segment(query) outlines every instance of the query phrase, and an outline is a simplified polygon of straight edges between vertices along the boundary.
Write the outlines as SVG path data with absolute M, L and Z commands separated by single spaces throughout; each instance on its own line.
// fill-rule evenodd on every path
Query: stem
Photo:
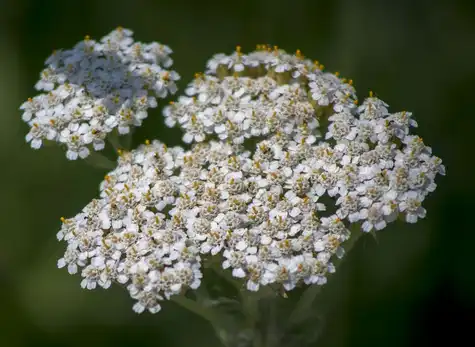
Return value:
M 129 133 L 123 135 L 119 134 L 117 130 L 112 131 L 108 136 L 107 139 L 110 144 L 111 144 L 115 151 L 116 152 L 120 150 L 130 150 L 133 134 L 133 132 L 134 128 L 131 128 L 129 132 Z
M 237 278 L 233 277 L 231 271 L 223 269 L 220 264 L 221 264 L 221 260 L 219 261 L 212 261 L 209 265 L 209 266 L 215 273 L 217 275 L 221 277 L 227 281 L 229 283 L 237 290 L 240 295 L 241 293 L 244 285 L 243 281 Z
M 242 313 L 245 317 L 245 322 L 232 314 L 220 312 L 219 307 L 214 305 L 213 301 L 205 287 L 201 287 L 195 292 L 196 300 L 191 299 L 184 296 L 172 296 L 171 300 L 188 310 L 204 318 L 211 324 L 223 346 L 232 347 L 238 346 L 242 332 L 246 340 L 246 346 L 261 347 L 276 347 L 283 336 L 279 330 L 275 294 L 270 287 L 263 287 L 257 292 L 251 292 L 243 290 L 243 282 L 233 277 L 231 273 L 222 269 L 219 257 L 206 260 L 205 266 L 212 269 L 218 275 L 230 283 L 237 290 Z M 288 320 L 288 329 L 296 327 L 307 319 L 313 311 L 312 305 L 321 289 L 322 285 L 310 285 L 302 294 Z M 362 235 L 357 226 L 352 226 L 350 238 L 343 244 L 347 253 Z M 335 267 L 341 264 L 342 259 L 337 258 L 332 261 Z
M 85 158 L 85 162 L 92 166 L 96 168 L 105 169 L 111 170 L 115 168 L 117 164 L 116 163 L 105 156 L 104 155 L 94 151 L 91 151 L 91 152 L 87 158 Z
M 116 152 L 123 149 L 120 142 L 119 135 L 117 130 L 115 130 L 108 134 L 107 139 L 114 149 L 115 153 Z
M 186 297 L 182 295 L 175 295 L 171 297 L 172 301 L 178 304 L 184 308 L 202 317 L 212 323 L 217 318 L 215 312 L 211 309 L 207 308 L 193 300 Z
M 279 339 L 278 333 L 277 322 L 278 316 L 277 318 L 277 313 L 276 304 L 275 300 L 268 300 L 268 323 L 266 327 L 266 332 L 265 347 L 276 347 Z
M 294 326 L 301 322 L 306 316 L 308 311 L 311 310 L 311 306 L 317 295 L 321 290 L 322 285 L 313 284 L 315 285 L 309 285 L 308 287 L 301 296 L 289 318 L 289 326 Z
M 243 313 L 246 319 L 245 326 L 253 331 L 252 345 L 255 347 L 262 347 L 264 344 L 264 336 L 265 330 L 261 333 L 258 328 L 260 318 L 259 309 L 259 301 L 264 298 L 269 296 L 269 288 L 263 287 L 257 292 L 244 291 L 244 285 L 243 281 L 232 276 L 232 273 L 221 268 L 221 259 L 217 260 L 214 258 L 209 260 L 208 267 L 212 269 L 217 275 L 221 277 L 233 286 L 237 291 L 240 301 Z
M 122 148 L 129 150 L 131 150 L 131 146 L 133 137 L 133 135 L 135 128 L 131 128 L 131 130 L 125 135 L 121 137 L 120 138 L 120 143 L 122 144 Z
M 291 314 L 289 318 L 289 326 L 291 327 L 296 325 L 306 318 L 308 315 L 308 313 L 312 311 L 312 305 L 316 297 L 321 290 L 322 286 L 313 284 L 308 287 L 301 296 L 295 308 Z M 351 235 L 349 239 L 344 243 L 345 249 L 345 253 L 347 253 L 352 249 L 363 233 L 358 230 L 351 230 Z M 334 259 L 333 264 L 335 268 L 343 262 L 344 257 Z M 352 229 L 356 229 L 354 226 Z
M 222 325 L 223 321 L 223 317 L 220 317 L 217 311 L 207 307 L 193 300 L 188 298 L 183 295 L 176 295 L 171 297 L 171 300 L 186 309 L 192 312 L 208 321 L 211 325 L 215 331 L 216 335 L 222 344 L 227 347 L 231 347 L 230 345 L 230 341 L 227 335 L 226 329 Z

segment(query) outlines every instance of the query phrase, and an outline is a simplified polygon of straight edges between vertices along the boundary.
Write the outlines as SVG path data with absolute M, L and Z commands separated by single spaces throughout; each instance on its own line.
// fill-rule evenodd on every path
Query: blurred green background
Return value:
M 136 315 L 131 309 L 132 302 L 120 287 L 89 292 L 79 287 L 80 278 L 55 267 L 65 245 L 56 242 L 55 235 L 60 225 L 59 216 L 74 216 L 97 192 L 98 184 L 105 173 L 82 162 L 68 162 L 59 147 L 34 151 L 23 141 L 28 127 L 20 119 L 19 104 L 36 93 L 33 88 L 44 61 L 54 48 L 70 48 L 86 34 L 98 39 L 119 25 L 133 29 L 137 40 L 163 42 L 174 50 L 175 69 L 182 75 L 182 88 L 215 52 L 231 52 L 238 43 L 246 50 L 252 50 L 256 43 L 272 43 L 290 51 L 300 49 L 306 56 L 322 61 L 328 69 L 353 79 L 361 99 L 371 90 L 388 103 L 393 111 L 412 110 L 420 126 L 418 132 L 447 166 L 448 176 L 438 179 L 439 188 L 426 202 L 428 218 L 414 225 L 394 225 L 379 234 L 378 240 L 364 236 L 323 291 L 327 311 L 325 331 L 319 346 L 394 346 L 431 345 L 444 337 L 450 338 L 454 345 L 471 331 L 463 328 L 465 323 L 475 322 L 472 313 L 475 306 L 474 233 L 472 217 L 474 209 L 474 174 L 475 32 L 475 5 L 474 1 L 279 0 L 201 1 L 171 0 L 87 0 L 80 1 L 52 0 L 0 0 L 0 183 L 0 346 L 89 346 L 220 346 L 205 321 L 170 303 L 157 315 Z M 134 142 L 157 138 L 171 145 L 179 143 L 180 133 L 165 128 L 156 109 L 135 136 Z

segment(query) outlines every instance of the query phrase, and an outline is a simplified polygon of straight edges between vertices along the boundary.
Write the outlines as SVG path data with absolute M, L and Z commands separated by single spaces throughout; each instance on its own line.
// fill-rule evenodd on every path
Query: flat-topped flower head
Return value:
M 32 148 L 39 149 L 44 141 L 57 142 L 66 148 L 68 159 L 84 158 L 88 156 L 91 150 L 103 150 L 107 135 L 114 130 L 123 135 L 129 133 L 132 127 L 140 126 L 147 115 L 148 109 L 157 107 L 157 98 L 163 98 L 177 91 L 175 81 L 180 78 L 176 72 L 166 70 L 172 64 L 170 48 L 157 43 L 145 44 L 133 40 L 132 31 L 120 27 L 98 41 L 93 40 L 88 35 L 72 49 L 55 51 L 46 61 L 46 68 L 40 73 L 40 79 L 34 87 L 42 93 L 28 100 L 19 107 L 23 112 L 22 118 L 31 128 L 26 137 Z
M 231 141 L 236 144 L 241 144 L 247 139 L 259 136 L 266 136 L 281 132 L 291 135 L 298 135 L 305 131 L 311 131 L 318 127 L 319 119 L 330 103 L 340 112 L 354 109 L 355 92 L 352 86 L 333 74 L 322 72 L 323 66 L 304 58 L 299 50 L 294 54 L 289 54 L 279 48 L 259 45 L 257 50 L 248 54 L 243 53 L 240 47 L 231 55 L 217 54 L 207 64 L 208 69 L 205 74 L 197 74 L 186 90 L 188 96 L 179 98 L 177 102 L 165 108 L 164 113 L 167 125 L 172 126 L 178 123 L 185 131 L 184 142 L 204 141 L 208 138 L 217 136 L 222 140 Z
M 157 141 L 149 142 L 130 152 L 120 153 L 117 168 L 106 176 L 100 187 L 100 195 L 73 218 L 65 219 L 58 237 L 69 243 L 65 254 L 57 264 L 72 273 L 80 271 L 84 288 L 107 287 L 114 282 L 124 285 L 135 300 L 134 311 L 160 311 L 160 302 L 199 286 L 203 278 L 202 264 L 218 257 L 222 268 L 242 283 L 242 290 L 256 291 L 267 285 L 285 292 L 304 285 L 324 285 L 329 274 L 335 271 L 335 259 L 344 257 L 345 245 L 356 228 L 365 232 L 379 231 L 399 218 L 413 224 L 426 216 L 423 200 L 436 189 L 435 176 L 446 173 L 442 163 L 412 130 L 417 125 L 408 112 L 390 113 L 388 105 L 372 93 L 358 105 L 353 83 L 327 72 L 321 64 L 305 59 L 300 51 L 289 55 L 277 47 L 259 46 L 257 51 L 245 55 L 239 46 L 232 55 L 217 55 L 209 61 L 207 74 L 198 73 L 186 89 L 186 93 L 164 109 L 165 121 L 168 126 L 179 125 L 184 132 L 183 142 L 191 144 L 191 149 L 169 148 Z M 87 132 L 88 128 L 69 124 L 60 137 L 81 155 L 77 135 Z M 51 136 L 35 125 L 35 137 Z

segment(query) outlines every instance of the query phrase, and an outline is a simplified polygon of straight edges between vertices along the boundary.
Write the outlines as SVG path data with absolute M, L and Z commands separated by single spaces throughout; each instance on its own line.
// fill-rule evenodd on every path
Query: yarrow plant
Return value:
M 208 61 L 205 73 L 198 73 L 180 97 L 162 110 L 166 125 L 183 129 L 183 142 L 192 146 L 189 150 L 179 147 L 169 148 L 158 140 L 148 141 L 133 151 L 120 151 L 116 168 L 107 174 L 100 186 L 100 194 L 73 218 L 64 218 L 57 238 L 67 243 L 66 252 L 57 265 L 82 276 L 81 287 L 92 289 L 118 283 L 124 286 L 135 301 L 133 311 L 158 313 L 164 300 L 172 300 L 209 320 L 225 346 L 259 346 L 302 345 L 312 341 L 303 337 L 284 340 L 290 326 L 311 317 L 313 300 L 319 288 L 336 269 L 338 262 L 360 235 L 383 229 L 397 218 L 413 224 L 427 214 L 421 203 L 436 188 L 435 177 L 446 172 L 442 163 L 413 131 L 417 124 L 409 111 L 390 113 L 387 104 L 372 94 L 359 104 L 352 81 L 325 71 L 323 65 L 305 58 L 298 50 L 294 55 L 267 45 L 258 45 L 256 51 L 244 55 L 239 46 L 231 55 L 217 54 Z M 165 70 L 171 66 L 170 49 L 164 45 L 134 43 L 131 30 L 119 28 L 96 43 L 87 37 L 71 50 L 56 52 L 48 59 L 37 88 L 46 92 L 22 104 L 23 118 L 31 127 L 26 139 L 38 149 L 44 139 L 66 145 L 68 159 L 85 158 L 91 150 L 103 150 L 107 134 L 114 131 L 124 135 L 133 126 L 140 126 L 149 109 L 157 106 L 156 100 L 176 91 L 177 73 Z M 259 315 L 259 308 L 274 297 L 287 297 L 296 288 L 300 297 L 284 326 L 263 326 L 268 315 Z M 206 284 L 209 269 L 233 286 L 235 293 L 229 297 L 212 294 Z M 222 311 L 223 305 L 234 306 L 232 314 Z

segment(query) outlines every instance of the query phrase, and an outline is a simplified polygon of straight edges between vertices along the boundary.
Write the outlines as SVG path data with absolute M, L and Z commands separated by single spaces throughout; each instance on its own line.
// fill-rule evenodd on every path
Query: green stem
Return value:
M 310 285 L 304 292 L 301 296 L 289 318 L 289 327 L 295 326 L 307 317 L 312 310 L 312 305 L 314 301 L 318 294 L 321 290 L 322 286 L 318 285 Z M 359 239 L 363 234 L 357 227 L 352 227 L 351 233 L 350 237 L 344 244 L 345 253 L 348 253 L 354 246 Z M 333 264 L 336 268 L 342 263 L 345 258 L 345 256 L 341 258 L 336 258 L 333 260 Z
M 238 292 L 239 294 L 243 291 L 243 287 L 244 285 L 243 281 L 237 278 L 233 277 L 231 271 L 223 269 L 220 264 L 221 264 L 221 260 L 219 261 L 214 261 L 209 265 L 210 267 L 216 274 L 217 275 L 221 277 L 234 287 Z
M 132 141 L 134 128 L 131 128 L 129 132 L 129 133 L 123 135 L 119 134 L 117 130 L 112 131 L 107 137 L 108 142 L 111 144 L 115 151 L 116 152 L 120 150 L 130 150 L 131 145 Z
M 110 133 L 109 133 L 107 137 L 107 141 L 111 144 L 114 149 L 115 152 L 119 152 L 118 151 L 123 149 L 120 142 L 119 134 L 117 130 L 115 130 Z
M 215 312 L 213 310 L 206 307 L 193 300 L 186 297 L 182 295 L 176 295 L 171 297 L 171 300 L 186 309 L 198 315 L 211 322 L 217 319 Z
M 216 335 L 221 342 L 225 347 L 230 347 L 230 340 L 226 330 L 223 326 L 223 317 L 220 317 L 217 311 L 207 307 L 193 300 L 188 298 L 182 295 L 171 296 L 171 300 L 191 312 L 192 312 L 208 321 L 212 326 L 215 331 Z
M 85 159 L 85 162 L 90 165 L 96 168 L 105 169 L 111 170 L 115 168 L 117 164 L 116 163 L 105 156 L 104 155 L 94 151 L 91 151 L 90 155 Z
M 311 308 L 313 302 L 320 291 L 322 286 L 314 284 L 315 285 L 309 285 L 308 287 L 301 296 L 289 318 L 289 326 L 295 326 L 302 321 L 306 317 L 307 313 Z
M 269 288 L 263 287 L 257 292 L 245 291 L 243 281 L 232 276 L 232 273 L 221 268 L 221 258 L 214 258 L 208 261 L 210 262 L 206 265 L 213 270 L 217 275 L 221 277 L 233 286 L 237 291 L 242 308 L 242 312 L 246 318 L 246 327 L 250 329 L 254 332 L 253 340 L 252 342 L 254 347 L 263 347 L 263 335 L 258 330 L 258 326 L 260 318 L 259 311 L 259 301 L 264 298 L 269 296 Z
M 279 334 L 277 324 L 277 312 L 276 303 L 275 299 L 267 300 L 268 308 L 268 321 L 266 325 L 266 332 L 265 347 L 276 347 L 279 339 Z
M 191 299 L 184 296 L 173 296 L 171 300 L 190 311 L 207 320 L 212 326 L 217 336 L 223 345 L 227 347 L 235 347 L 241 331 L 249 331 L 249 341 L 253 347 L 277 347 L 280 335 L 278 330 L 275 294 L 270 287 L 263 287 L 257 292 L 250 292 L 243 289 L 243 282 L 233 277 L 231 273 L 222 269 L 219 257 L 206 260 L 205 266 L 212 269 L 218 275 L 230 283 L 237 291 L 242 312 L 246 318 L 244 323 L 233 316 L 220 311 L 218 306 L 213 306 L 213 301 L 205 287 L 201 287 L 195 292 L 196 300 Z M 310 285 L 302 294 L 288 320 L 288 327 L 292 329 L 305 321 L 313 311 L 312 305 L 321 289 L 321 285 Z M 349 252 L 363 234 L 353 225 L 350 238 L 344 244 L 345 251 Z M 338 267 L 343 260 L 338 258 L 333 260 L 334 267 Z
M 258 302 L 257 293 L 245 292 L 244 293 L 243 282 L 236 278 L 232 276 L 232 273 L 221 268 L 220 263 L 222 262 L 218 261 L 210 264 L 210 266 L 215 273 L 224 279 L 229 283 L 236 289 L 243 309 L 243 314 L 247 317 L 247 322 L 250 328 L 255 328 L 258 318 Z
M 130 151 L 133 137 L 133 134 L 135 129 L 136 128 L 132 127 L 129 132 L 129 133 L 120 137 L 120 143 L 122 144 L 122 148 Z

